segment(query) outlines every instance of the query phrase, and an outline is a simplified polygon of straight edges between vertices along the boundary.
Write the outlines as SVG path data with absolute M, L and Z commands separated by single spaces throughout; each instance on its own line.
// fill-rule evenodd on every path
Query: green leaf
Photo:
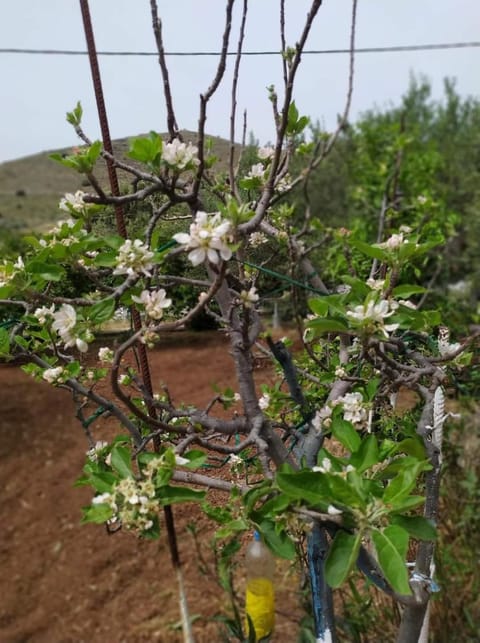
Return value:
M 294 500 L 302 500 L 314 505 L 329 500 L 330 494 L 328 483 L 324 474 L 319 472 L 303 471 L 292 473 L 277 472 L 276 482 L 281 491 Z
M 324 318 L 328 313 L 329 308 L 328 301 L 320 297 L 315 298 L 308 299 L 308 304 L 311 310 L 316 314 Z
M 308 322 L 308 327 L 312 328 L 315 332 L 319 333 L 338 332 L 344 332 L 348 330 L 348 326 L 342 321 L 336 319 L 328 318 L 317 318 Z
M 116 258 L 118 253 L 112 252 L 102 252 L 97 255 L 94 260 L 94 265 L 101 267 L 111 267 L 115 266 L 117 262 Z
M 366 502 L 358 490 L 359 476 L 358 476 L 353 480 L 353 484 L 339 475 L 332 474 L 328 476 L 328 483 L 330 490 L 329 502 L 336 504 L 340 503 L 346 507 L 354 506 L 355 507 L 365 508 Z
M 26 269 L 27 271 L 48 281 L 59 281 L 65 276 L 65 271 L 61 265 L 48 263 L 33 260 L 27 263 Z
M 332 433 L 339 441 L 342 445 L 352 453 L 356 452 L 359 448 L 361 444 L 361 440 L 360 436 L 351 423 L 352 422 L 347 421 L 340 417 L 334 417 L 331 426 Z
M 115 445 L 111 451 L 111 465 L 114 470 L 123 478 L 132 478 L 133 474 L 131 462 L 131 457 L 129 449 L 120 445 Z
M 245 520 L 241 518 L 237 518 L 228 522 L 222 527 L 215 531 L 215 538 L 219 539 L 230 538 L 232 535 L 249 530 L 249 523 Z
M 114 299 L 107 298 L 91 306 L 86 312 L 87 317 L 95 324 L 101 324 L 109 320 L 114 315 L 116 303 Z
M 424 460 L 426 456 L 425 447 L 419 436 L 414 438 L 407 438 L 399 442 L 397 445 L 396 451 L 405 453 L 419 460 Z
M 8 331 L 5 329 L 0 327 L 0 355 L 2 356 L 6 356 L 10 354 L 10 339 Z
M 426 292 L 427 288 L 417 285 L 402 284 L 398 286 L 393 289 L 393 296 L 397 298 L 403 299 L 407 299 L 411 296 L 417 294 L 421 294 Z
M 149 137 L 141 137 L 135 138 L 130 141 L 130 148 L 127 156 L 142 163 L 151 164 L 158 167 L 160 161 L 163 144 L 161 137 L 156 133 L 152 131 L 149 135 Z
M 91 485 L 94 489 L 100 493 L 111 492 L 113 485 L 118 481 L 115 475 L 109 471 L 94 473 L 84 469 L 87 473 L 88 478 Z
M 350 464 L 355 467 L 358 473 L 362 473 L 379 462 L 379 454 L 378 443 L 375 435 L 371 434 L 363 439 L 359 448 L 350 458 Z
M 424 462 L 417 462 L 412 463 L 406 468 L 401 471 L 398 475 L 393 478 L 385 490 L 383 497 L 383 501 L 387 505 L 395 506 L 395 504 L 404 499 L 415 486 L 418 474 L 424 469 Z
M 367 256 L 373 258 L 375 258 L 381 261 L 385 261 L 389 256 L 387 252 L 380 248 L 366 243 L 351 237 L 347 239 L 349 244 Z
M 390 508 L 390 512 L 401 513 L 408 511 L 417 507 L 425 502 L 425 497 L 417 495 L 412 495 L 399 500 Z
M 185 453 L 181 456 L 189 460 L 188 464 L 182 465 L 187 468 L 194 469 L 198 468 L 204 465 L 208 457 L 206 453 L 202 451 L 193 449 Z
M 75 108 L 71 112 L 67 112 L 66 117 L 67 122 L 68 122 L 74 126 L 80 126 L 81 122 L 83 111 L 80 101 L 78 101 Z
M 433 523 L 422 516 L 415 516 L 393 515 L 392 514 L 391 519 L 392 524 L 400 526 L 410 534 L 410 536 L 419 540 L 435 540 L 437 536 L 437 533 Z
M 327 557 L 325 567 L 325 573 L 327 582 L 331 587 L 336 588 L 342 584 L 356 563 L 361 543 L 361 537 L 360 532 L 356 535 L 348 533 L 344 531 L 339 531 L 335 536 Z
M 86 151 L 86 156 L 92 168 L 93 168 L 101 153 L 102 145 L 101 141 L 96 140 Z
M 409 541 L 409 537 L 408 533 L 404 528 L 397 524 L 393 524 L 386 527 L 383 532 L 386 537 L 393 543 L 402 559 L 405 561 L 407 554 Z
M 276 528 L 276 524 L 270 521 L 262 521 L 259 526 L 259 530 L 263 537 L 266 545 L 272 550 L 274 554 L 284 559 L 293 560 L 296 555 L 295 545 L 283 529 L 279 533 Z
M 201 501 L 206 497 L 206 492 L 194 490 L 187 487 L 175 486 L 168 485 L 161 488 L 161 495 L 159 499 L 163 505 L 167 505 L 176 503 L 193 501 L 194 502 Z
M 381 378 L 373 378 L 368 381 L 368 382 L 365 388 L 366 388 L 366 396 L 368 401 L 372 401 L 374 398 L 381 380 L 379 379 Z
M 299 117 L 299 113 L 294 101 L 292 101 L 289 107 L 288 112 L 287 129 L 287 133 L 294 133 L 295 126 Z
M 112 517 L 114 513 L 111 507 L 104 503 L 100 503 L 102 504 L 98 504 L 85 507 L 82 509 L 83 513 L 81 522 L 84 523 L 92 522 L 98 524 L 104 523 Z
M 379 563 L 385 577 L 394 590 L 403 595 L 411 595 L 411 591 L 408 580 L 408 572 L 404 561 L 402 557 L 399 553 L 395 545 L 385 532 L 375 529 L 371 531 L 376 550 Z

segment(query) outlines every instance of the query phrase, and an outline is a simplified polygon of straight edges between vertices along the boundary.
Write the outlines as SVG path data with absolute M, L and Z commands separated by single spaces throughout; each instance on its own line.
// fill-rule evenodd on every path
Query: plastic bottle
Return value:
M 275 615 L 274 606 L 275 601 L 274 594 L 274 585 L 275 559 L 270 551 L 261 540 L 259 533 L 255 531 L 253 541 L 248 545 L 245 555 L 246 583 L 246 623 L 247 635 L 250 631 L 249 616 L 255 630 L 255 641 L 266 640 L 273 631 Z

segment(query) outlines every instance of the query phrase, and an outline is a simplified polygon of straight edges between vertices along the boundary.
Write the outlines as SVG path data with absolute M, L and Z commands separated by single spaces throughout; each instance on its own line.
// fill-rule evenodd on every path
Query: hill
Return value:
M 74 192 L 79 189 L 87 190 L 85 177 L 51 159 L 49 155 L 55 152 L 71 153 L 71 148 L 46 151 L 35 155 L 0 164 L 0 236 L 3 231 L 23 233 L 44 228 L 61 218 L 58 206 L 59 199 L 67 192 Z M 213 145 L 213 153 L 220 159 L 226 159 L 228 155 L 229 142 L 219 137 L 210 137 Z M 129 147 L 130 136 L 113 141 L 114 152 L 120 158 L 124 159 Z M 99 162 L 95 173 L 101 184 L 108 189 L 106 167 L 103 162 Z M 197 133 L 185 130 L 181 132 L 185 141 L 196 142 Z M 123 177 L 119 175 L 120 183 Z

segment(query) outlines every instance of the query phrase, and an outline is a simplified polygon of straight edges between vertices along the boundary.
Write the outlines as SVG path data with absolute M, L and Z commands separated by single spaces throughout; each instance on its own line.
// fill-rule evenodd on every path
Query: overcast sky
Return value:
M 100 137 L 87 56 L 35 55 L 0 53 L 0 161 L 77 144 L 76 136 L 65 120 L 65 114 L 80 100 L 84 109 L 84 127 L 91 138 Z M 473 41 L 480 41 L 480 1 L 470 0 L 358 0 L 357 47 L 376 47 Z M 355 83 L 351 118 L 375 106 L 382 108 L 396 103 L 408 87 L 410 73 L 424 74 L 431 80 L 435 97 L 442 96 L 442 81 L 445 76 L 457 78 L 457 90 L 464 96 L 480 94 L 480 48 L 412 52 L 358 54 L 356 58 Z M 112 137 L 130 136 L 153 129 L 162 132 L 167 130 L 161 79 L 156 57 L 100 57 L 100 64 Z M 86 49 L 78 0 L 0 0 L 0 48 Z M 164 24 L 166 51 L 219 51 L 224 15 L 224 0 L 159 0 L 159 11 Z M 331 129 L 343 107 L 347 82 L 347 55 L 304 55 L 295 95 L 296 104 L 301 112 Z M 149 0 L 89 0 L 98 50 L 155 51 Z M 239 113 L 248 112 L 248 127 L 263 144 L 273 138 L 271 108 L 265 88 L 272 83 L 281 87 L 281 59 L 277 56 L 250 56 L 242 60 L 238 102 Z M 206 90 L 213 77 L 216 61 L 215 57 L 169 57 L 168 62 L 178 123 L 181 128 L 196 129 L 200 93 Z M 307 43 L 307 49 L 348 48 L 351 0 L 324 0 Z M 250 51 L 279 50 L 278 19 L 279 0 L 250 0 L 244 49 Z M 212 135 L 228 136 L 232 69 L 234 60 L 231 56 L 224 85 L 211 103 L 206 130 Z M 299 36 L 303 20 L 310 2 L 306 0 L 287 0 L 287 43 L 293 45 Z M 242 0 L 237 0 L 230 49 L 236 49 Z M 237 141 L 241 136 L 241 120 L 239 116 Z

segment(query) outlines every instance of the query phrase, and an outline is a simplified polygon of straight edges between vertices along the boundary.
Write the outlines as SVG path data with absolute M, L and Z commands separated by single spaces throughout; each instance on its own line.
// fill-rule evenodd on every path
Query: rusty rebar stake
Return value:
M 113 149 L 111 140 L 98 60 L 89 7 L 88 0 L 80 0 L 80 5 L 95 95 L 104 149 L 113 157 Z M 172 509 L 170 505 L 165 505 L 164 514 L 172 562 L 175 568 L 180 568 L 181 564 L 178 549 Z M 140 343 L 137 348 L 140 368 L 145 387 L 151 399 L 153 390 L 148 359 L 145 346 Z M 106 158 L 111 191 L 113 196 L 120 196 L 119 184 L 115 166 L 111 158 Z M 127 233 L 123 208 L 121 204 L 115 204 L 115 212 L 117 229 L 122 238 L 127 238 Z M 141 320 L 138 310 L 132 307 L 131 311 L 135 332 L 141 328 Z M 147 409 L 151 417 L 156 417 L 155 407 L 147 399 Z M 159 450 L 160 442 L 158 438 L 154 442 L 155 451 Z

